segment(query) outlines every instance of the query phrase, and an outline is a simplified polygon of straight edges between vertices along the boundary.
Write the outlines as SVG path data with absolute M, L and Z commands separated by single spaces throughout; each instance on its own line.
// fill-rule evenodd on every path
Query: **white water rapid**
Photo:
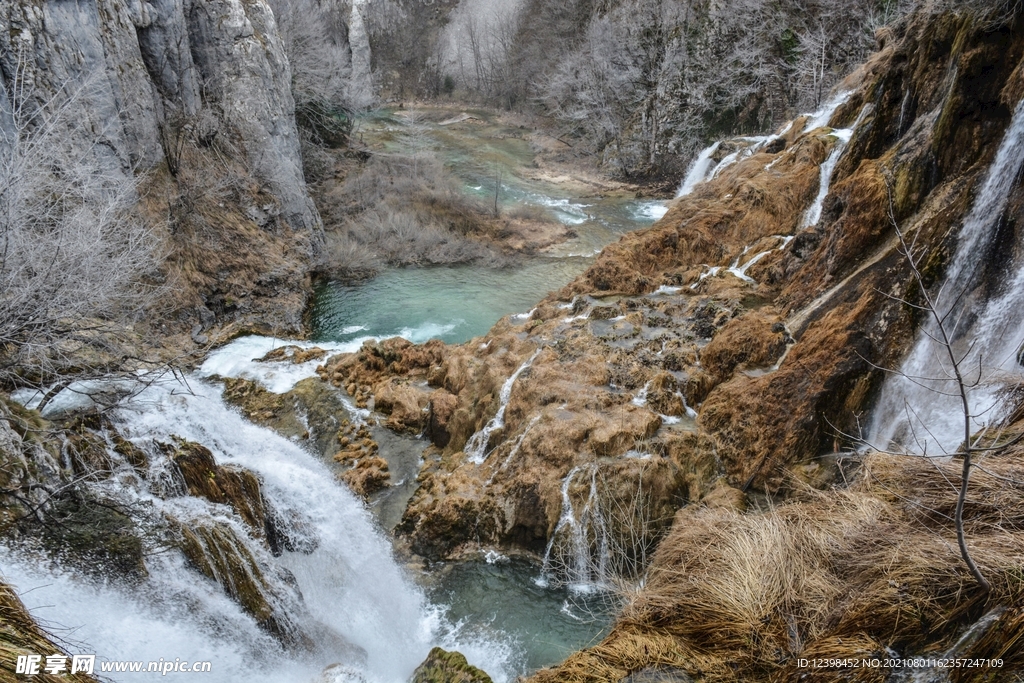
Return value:
M 980 383 L 968 393 L 973 432 L 1000 419 L 1000 393 L 1006 386 L 1023 381 L 1020 352 L 1024 332 L 1024 260 L 1020 255 L 1022 244 L 1001 246 L 1017 253 L 1001 283 L 987 299 L 981 300 L 981 271 L 997 237 L 996 226 L 1005 211 L 1009 193 L 1018 181 L 1024 162 L 1024 101 L 1018 105 L 995 158 L 977 192 L 972 209 L 965 220 L 941 290 L 934 298 L 941 316 L 946 316 L 948 327 L 969 382 L 980 376 Z M 932 340 L 937 336 L 936 324 L 930 315 L 898 374 L 888 376 L 871 420 L 868 442 L 878 449 L 894 448 L 920 454 L 937 455 L 953 453 L 963 441 L 964 417 L 946 351 Z
M 676 194 L 676 198 L 682 197 L 690 194 L 697 185 L 704 181 L 712 162 L 711 158 L 717 150 L 721 143 L 716 142 L 701 152 L 693 163 Z
M 258 565 L 288 623 L 309 638 L 311 650 L 288 650 L 264 631 L 218 584 L 190 568 L 174 544 L 147 542 L 147 578 L 132 588 L 113 581 L 95 582 L 69 570 L 49 566 L 12 549 L 0 547 L 3 580 L 14 585 L 34 616 L 65 640 L 73 653 L 96 653 L 99 660 L 155 661 L 160 660 L 212 661 L 214 669 L 208 680 L 226 683 L 249 681 L 288 682 L 404 683 L 434 644 L 458 650 L 500 682 L 517 673 L 515 645 L 462 632 L 412 584 L 392 557 L 389 542 L 376 527 L 365 506 L 339 482 L 325 464 L 292 441 L 248 421 L 221 399 L 221 387 L 195 374 L 184 384 L 169 377 L 146 388 L 113 416 L 119 431 L 149 455 L 149 469 L 144 481 L 124 462 L 110 479 L 93 484 L 104 495 L 133 510 L 133 519 L 144 529 L 159 529 L 159 521 L 171 518 L 192 529 L 213 523 L 232 530 Z M 241 466 L 257 474 L 267 504 L 302 538 L 305 552 L 285 550 L 275 558 L 260 542 L 250 537 L 244 523 L 230 507 L 167 491 L 170 463 L 156 442 L 171 443 L 177 436 L 209 447 L 219 465 Z M 222 371 L 232 366 L 238 375 L 261 338 L 248 338 L 226 348 L 210 362 Z M 278 388 L 289 383 L 283 362 L 267 381 Z M 113 680 L 165 680 L 156 675 L 129 673 Z M 342 663 L 329 678 L 318 678 L 326 665 Z M 291 366 L 296 375 L 310 369 Z
M 838 139 L 833 149 L 820 167 L 819 190 L 817 195 L 811 206 L 806 211 L 801 222 L 801 227 L 811 227 L 817 224 L 821 217 L 824 201 L 830 190 L 830 186 L 833 173 L 838 162 L 850 141 L 854 132 L 868 111 L 865 105 L 852 126 L 846 129 L 834 129 L 831 134 Z M 813 130 L 821 125 L 807 129 Z

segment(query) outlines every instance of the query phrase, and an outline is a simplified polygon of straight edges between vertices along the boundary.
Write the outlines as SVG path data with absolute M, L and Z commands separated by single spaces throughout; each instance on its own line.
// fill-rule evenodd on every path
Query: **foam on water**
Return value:
M 273 393 L 283 393 L 289 391 L 301 380 L 314 376 L 316 367 L 323 362 L 322 358 L 299 364 L 293 363 L 287 359 L 279 361 L 258 361 L 274 349 L 293 346 L 303 349 L 321 348 L 331 353 L 353 352 L 358 350 L 363 342 L 373 337 L 362 337 L 345 343 L 329 342 L 321 343 L 287 340 L 253 335 L 236 339 L 210 353 L 198 371 L 200 377 L 216 376 L 234 378 L 242 378 L 255 381 Z
M 719 140 L 703 150 L 694 161 L 678 190 L 676 196 L 678 198 L 689 195 L 699 183 L 703 182 L 706 177 L 711 166 L 712 160 L 711 158 L 718 149 L 721 144 Z
M 110 660 L 188 659 L 213 661 L 217 681 L 309 681 L 325 666 L 339 660 L 356 669 L 370 683 L 404 683 L 433 645 L 456 646 L 475 664 L 497 678 L 508 680 L 516 653 L 509 643 L 465 637 L 410 583 L 392 557 L 389 542 L 379 533 L 363 503 L 340 485 L 326 465 L 286 438 L 249 422 L 223 402 L 218 387 L 194 375 L 186 386 L 170 380 L 153 384 L 113 416 L 120 432 L 151 454 L 151 474 L 162 456 L 152 444 L 178 437 L 201 443 L 211 449 L 218 463 L 243 466 L 260 476 L 263 494 L 276 509 L 298 516 L 319 543 L 312 553 L 286 552 L 276 559 L 250 539 L 248 549 L 283 593 L 299 590 L 303 606 L 287 615 L 315 640 L 315 652 L 290 654 L 268 636 L 215 584 L 187 567 L 176 550 L 148 556 L 149 577 L 139 586 L 128 589 L 113 584 L 94 585 L 71 574 L 23 562 L 7 549 L 1 553 L 6 579 L 14 583 L 38 617 L 71 630 L 83 653 L 93 652 Z M 110 495 L 160 515 L 170 515 L 189 524 L 210 520 L 230 524 L 244 536 L 244 524 L 227 508 L 186 496 L 157 498 L 139 485 L 104 482 Z M 274 577 L 284 569 L 294 577 L 294 584 Z M 131 681 L 147 679 L 132 673 Z M 353 656 L 353 648 L 366 654 Z
M 366 341 L 377 339 L 371 336 L 363 336 L 344 342 L 313 342 L 288 340 L 253 335 L 236 339 L 210 353 L 198 371 L 200 377 L 216 376 L 254 380 L 272 393 L 283 393 L 289 391 L 301 380 L 315 376 L 315 370 L 323 362 L 323 358 L 311 360 L 304 363 L 293 363 L 290 359 L 267 361 L 258 360 L 274 349 L 286 347 L 297 347 L 302 349 L 321 348 L 330 354 L 356 352 Z M 402 328 L 396 336 L 418 343 L 441 336 L 454 329 L 461 321 L 445 324 L 427 322 L 415 328 Z M 352 329 L 366 329 L 354 325 Z
M 854 91 L 840 91 L 829 100 L 818 110 L 810 115 L 803 132 L 806 133 L 818 128 L 828 125 L 836 111 L 852 97 Z
M 646 201 L 637 203 L 631 207 L 633 216 L 639 221 L 646 221 L 655 222 L 665 216 L 668 211 L 668 207 L 667 203 L 659 201 Z

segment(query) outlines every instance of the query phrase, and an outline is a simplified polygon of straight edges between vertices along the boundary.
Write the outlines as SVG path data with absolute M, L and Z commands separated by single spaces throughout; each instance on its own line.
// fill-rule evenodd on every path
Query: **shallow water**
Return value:
M 380 111 L 361 120 L 358 131 L 366 144 L 385 152 L 428 154 L 442 160 L 461 182 L 464 193 L 488 204 L 494 201 L 496 185 L 500 210 L 507 211 L 523 205 L 538 208 L 551 219 L 572 227 L 577 236 L 507 268 L 492 268 L 476 265 L 391 269 L 361 284 L 327 283 L 318 288 L 312 314 L 313 336 L 317 340 L 346 341 L 362 336 L 403 336 L 418 342 L 437 337 L 447 342 L 462 342 L 485 333 L 502 315 L 530 310 L 544 295 L 561 288 L 585 270 L 599 250 L 629 231 L 652 224 L 667 211 L 666 201 L 638 200 L 623 193 L 581 192 L 579 183 L 556 183 L 541 178 L 531 143 L 524 137 L 530 132 L 494 122 L 488 112 L 468 110 L 477 119 L 445 126 L 424 120 L 425 114 L 437 122 L 447 117 L 444 112 Z M 450 110 L 451 118 L 462 110 Z
M 436 565 L 415 577 L 426 593 L 425 613 L 431 616 L 432 624 L 423 626 L 442 642 L 463 649 L 493 676 L 509 678 L 560 662 L 570 653 L 599 640 L 609 627 L 613 606 L 607 594 L 596 591 L 586 595 L 573 594 L 565 587 L 554 587 L 541 580 L 542 563 L 519 557 L 509 558 L 490 550 L 485 559 Z M 253 362 L 275 347 L 291 344 L 307 347 L 315 344 L 254 336 L 237 339 L 212 353 L 198 372 L 201 376 L 247 377 L 278 393 L 287 391 L 303 378 L 313 376 L 318 361 L 297 365 L 285 362 Z M 380 527 L 391 530 L 399 521 L 419 469 L 419 454 L 426 444 L 419 438 L 393 433 L 379 427 L 372 427 L 383 456 L 400 467 L 392 467 L 396 485 L 374 498 L 370 506 Z M 322 345 L 334 351 L 353 351 L 367 338 L 368 329 L 349 332 L 355 337 L 349 342 Z M 421 334 L 425 328 L 405 330 L 409 337 Z M 358 419 L 370 419 L 365 410 Z
M 567 283 L 586 268 L 589 258 L 540 258 L 532 260 L 517 268 L 497 269 L 466 265 L 395 269 L 361 284 L 326 283 L 317 290 L 312 323 L 313 339 L 345 342 L 367 336 L 380 337 L 401 336 L 416 342 L 437 338 L 450 343 L 458 343 L 486 333 L 494 323 L 504 315 L 528 311 L 549 291 Z
M 448 618 L 459 624 L 463 635 L 477 634 L 481 640 L 510 640 L 521 653 L 516 664 L 524 670 L 531 671 L 562 662 L 572 652 L 597 643 L 608 632 L 613 606 L 607 595 L 577 596 L 562 588 L 542 587 L 537 580 L 541 570 L 539 565 L 520 558 L 508 558 L 493 552 L 486 559 L 455 564 L 437 571 L 428 582 L 428 596 L 434 604 L 445 605 Z

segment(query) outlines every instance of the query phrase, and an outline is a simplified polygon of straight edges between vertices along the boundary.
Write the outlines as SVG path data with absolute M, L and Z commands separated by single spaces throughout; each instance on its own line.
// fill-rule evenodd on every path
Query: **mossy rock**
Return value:
M 98 576 L 116 576 L 133 581 L 142 579 L 147 575 L 143 555 L 143 545 L 136 526 L 131 519 L 108 502 L 84 498 L 68 498 L 55 503 L 46 515 L 46 520 L 39 528 L 43 546 L 55 556 Z M 27 533 L 34 533 L 36 522 L 26 520 L 22 525 Z
M 189 495 L 204 498 L 212 502 L 231 506 L 258 537 L 262 537 L 265 533 L 267 519 L 266 506 L 261 493 L 261 484 L 256 474 L 241 467 L 217 465 L 212 452 L 203 445 L 178 438 L 174 445 L 160 444 L 178 468 Z
M 263 569 L 242 538 L 227 524 L 214 523 L 209 525 L 181 525 L 178 530 L 181 550 L 191 565 L 201 573 L 213 580 L 255 620 L 258 626 L 278 639 L 286 646 L 307 649 L 312 648 L 312 643 L 287 613 L 275 609 L 275 604 L 281 604 L 281 596 L 264 574 Z
M 456 651 L 449 652 L 439 647 L 435 647 L 431 650 L 426 659 L 415 671 L 412 676 L 411 683 L 492 683 L 492 679 L 482 670 L 469 664 L 464 655 Z

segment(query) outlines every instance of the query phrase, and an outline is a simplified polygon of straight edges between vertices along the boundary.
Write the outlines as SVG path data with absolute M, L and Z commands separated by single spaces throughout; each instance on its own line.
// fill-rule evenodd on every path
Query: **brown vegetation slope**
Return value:
M 672 665 L 716 680 L 799 676 L 792 658 L 809 654 L 878 652 L 882 646 L 913 652 L 949 648 L 961 628 L 993 606 L 1020 604 L 1020 525 L 987 519 L 974 509 L 975 549 L 996 587 L 988 600 L 972 591 L 944 518 L 920 519 L 918 506 L 892 492 L 938 487 L 940 473 L 913 462 L 868 458 L 852 486 L 822 494 L 808 492 L 848 483 L 836 454 L 848 445 L 839 433 L 856 433 L 883 375 L 878 366 L 895 366 L 912 337 L 918 320 L 901 298 L 916 300 L 905 258 L 897 251 L 888 209 L 891 196 L 897 222 L 925 251 L 925 279 L 939 281 L 959 226 L 1024 89 L 1024 24 L 983 22 L 971 12 L 922 11 L 879 37 L 878 52 L 840 87 L 853 93 L 829 121 L 837 129 L 858 123 L 835 171 L 820 221 L 806 228 L 801 216 L 819 191 L 819 167 L 841 140 L 828 126 L 805 132 L 801 118 L 780 139 L 744 157 L 676 203 L 664 219 L 609 246 L 585 274 L 524 317 L 506 317 L 485 337 L 455 348 L 390 340 L 329 361 L 322 375 L 387 415 L 392 427 L 426 432 L 433 442 L 400 530 L 427 557 L 447 557 L 480 543 L 520 547 L 559 555 L 558 523 L 564 501 L 578 510 L 599 501 L 618 568 L 628 574 L 665 532 L 648 585 L 605 643 L 541 678 L 615 680 L 651 665 Z M 1011 610 L 973 652 L 1013 654 L 1020 650 L 1021 615 Z M 989 463 L 992 472 L 1019 481 L 1013 460 Z M 783 506 L 770 513 L 742 514 L 747 507 L 762 508 L 766 497 Z M 751 143 L 741 139 L 722 143 L 717 159 Z M 1006 215 L 1020 215 L 1024 192 L 1016 188 Z M 740 276 L 727 270 L 767 251 Z

